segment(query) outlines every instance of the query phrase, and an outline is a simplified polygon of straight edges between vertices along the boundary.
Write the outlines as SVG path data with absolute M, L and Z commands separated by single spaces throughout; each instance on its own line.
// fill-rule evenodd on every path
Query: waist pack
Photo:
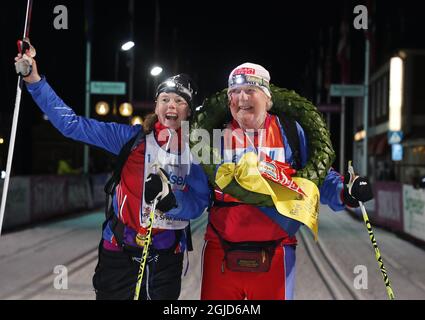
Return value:
M 231 242 L 223 240 L 222 246 L 225 254 L 224 259 L 227 268 L 232 271 L 241 272 L 269 272 L 271 264 L 278 241 L 258 242 Z
M 242 272 L 269 272 L 276 247 L 280 244 L 283 239 L 269 241 L 253 242 L 255 241 L 239 242 L 231 242 L 223 239 L 213 225 L 210 223 L 211 227 L 218 236 L 224 251 L 224 257 L 222 267 L 222 272 L 224 272 L 224 263 L 229 271 Z

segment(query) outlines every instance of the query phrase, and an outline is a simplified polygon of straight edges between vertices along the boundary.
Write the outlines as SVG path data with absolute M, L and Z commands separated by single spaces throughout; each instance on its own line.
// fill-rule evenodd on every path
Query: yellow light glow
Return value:
M 2 138 L 0 138 L 0 144 L 3 144 L 4 143 L 4 139 Z
M 403 102 L 403 60 L 399 57 L 393 57 L 390 61 L 390 77 L 389 100 L 389 107 L 390 111 L 389 120 L 389 130 L 394 131 L 401 131 L 401 110 Z
M 119 112 L 121 116 L 127 117 L 131 116 L 133 112 L 133 108 L 131 104 L 126 102 L 124 103 L 122 103 L 119 108 Z
M 143 119 L 139 116 L 134 116 L 133 118 L 132 116 L 131 123 L 132 125 L 136 125 L 138 124 L 142 125 L 143 123 Z
M 104 101 L 101 101 L 97 103 L 95 109 L 97 114 L 103 116 L 109 113 L 110 108 L 108 103 Z
M 362 130 L 355 133 L 357 134 L 354 135 L 354 139 L 355 141 L 359 141 L 364 139 L 366 134 L 365 131 L 366 130 Z

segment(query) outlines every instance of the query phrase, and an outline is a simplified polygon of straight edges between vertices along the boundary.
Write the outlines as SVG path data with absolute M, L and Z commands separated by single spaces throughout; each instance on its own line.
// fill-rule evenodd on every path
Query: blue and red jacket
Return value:
M 43 77 L 39 82 L 27 85 L 27 89 L 41 110 L 47 115 L 50 122 L 65 136 L 77 141 L 99 147 L 117 156 L 123 146 L 143 128 L 139 125 L 132 126 L 123 124 L 102 122 L 76 115 L 74 111 L 61 100 Z M 147 230 L 141 226 L 141 209 L 143 196 L 145 154 L 146 141 L 143 140 L 130 154 L 122 170 L 120 183 L 113 194 L 113 206 L 115 214 L 126 226 L 126 236 L 131 243 L 137 233 L 143 233 Z M 190 163 L 190 173 L 185 179 L 185 189 L 174 191 L 178 207 L 167 212 L 167 216 L 172 219 L 187 220 L 199 217 L 209 204 L 210 196 L 207 177 L 199 165 Z M 153 245 L 158 249 L 163 249 L 174 243 L 175 230 L 155 229 L 153 233 Z M 103 238 L 113 244 L 117 243 L 108 224 L 103 233 Z M 184 235 L 178 246 L 178 252 L 185 251 L 186 241 Z M 125 201 L 120 200 L 125 193 Z
M 243 199 L 236 199 L 216 188 L 215 193 L 215 203 L 210 211 L 209 221 L 213 224 L 220 236 L 228 241 L 236 242 L 249 241 L 266 241 L 283 239 L 282 244 L 296 244 L 295 234 L 301 225 L 298 221 L 286 217 L 280 214 L 275 207 L 256 206 L 243 203 Z M 255 144 L 254 149 L 262 149 L 272 159 L 286 162 L 294 166 L 294 161 L 290 145 L 278 117 L 268 114 L 265 123 L 265 137 L 259 138 L 259 134 L 255 135 L 253 141 L 250 141 L 250 145 Z M 331 168 L 320 189 L 320 202 L 327 205 L 334 211 L 344 210 L 345 206 L 342 201 L 343 177 Z M 301 126 L 296 123 L 300 144 L 301 167 L 305 166 L 308 156 L 308 151 L 306 137 Z M 219 241 L 215 232 L 209 225 L 204 239 L 208 240 Z M 241 129 L 234 119 L 228 126 L 235 136 L 235 130 Z M 239 148 L 233 139 L 231 149 L 235 150 Z M 238 150 L 236 153 L 236 158 L 232 161 L 237 161 Z M 235 139 L 241 141 L 243 139 Z

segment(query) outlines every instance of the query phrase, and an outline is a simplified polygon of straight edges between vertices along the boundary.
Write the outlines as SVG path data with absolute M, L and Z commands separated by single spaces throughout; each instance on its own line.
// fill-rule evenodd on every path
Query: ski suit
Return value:
M 158 163 L 168 173 L 172 189 L 177 201 L 178 207 L 169 211 L 164 215 L 156 213 L 152 231 L 153 237 L 142 285 L 140 299 L 177 299 L 180 293 L 183 256 L 187 246 L 187 233 L 189 220 L 200 216 L 209 203 L 210 193 L 206 176 L 200 166 L 193 163 L 188 145 L 182 146 L 179 154 L 168 153 L 160 146 L 166 142 L 157 140 L 158 133 L 164 128 L 158 121 L 153 131 L 145 136 L 132 150 L 122 170 L 120 182 L 116 187 L 113 196 L 113 205 L 115 217 L 124 225 L 123 238 L 126 245 L 137 250 L 128 251 L 117 245 L 111 221 L 107 221 L 104 225 L 102 241 L 99 246 L 99 259 L 93 279 L 93 283 L 98 299 L 133 299 L 142 248 L 136 244 L 136 234 L 146 235 L 150 205 L 145 203 L 143 195 L 145 177 L 154 170 L 151 164 Z M 117 156 L 123 146 L 143 128 L 139 125 L 132 126 L 122 124 L 102 122 L 79 116 L 57 96 L 44 77 L 39 82 L 27 85 L 27 89 L 41 110 L 46 114 L 53 125 L 66 137 L 104 149 Z
M 201 299 L 205 300 L 226 299 L 270 299 L 275 300 L 292 299 L 294 294 L 296 233 L 301 223 L 280 214 L 275 207 L 264 207 L 244 204 L 242 199 L 236 199 L 216 187 L 214 202 L 209 214 L 209 224 L 206 231 L 203 253 L 203 267 Z M 293 164 L 292 150 L 278 116 L 267 114 L 265 125 L 265 138 L 260 138 L 255 134 L 250 145 L 235 147 L 234 141 L 231 146 L 221 145 L 224 151 L 231 149 L 236 158 L 229 160 L 234 162 L 250 149 L 255 149 L 258 155 L 262 151 L 274 160 Z M 230 270 L 224 260 L 225 255 L 223 239 L 228 242 L 253 242 L 249 245 L 256 247 L 261 242 L 264 258 L 266 253 L 270 253 L 271 259 L 269 271 L 246 272 L 235 269 Z M 341 210 L 345 207 L 342 202 L 341 195 L 343 188 L 343 179 L 337 172 L 330 170 L 320 190 L 320 202 L 328 205 L 335 211 Z M 302 127 L 296 123 L 300 144 L 300 157 L 302 168 L 306 164 L 308 152 L 306 138 Z M 243 256 L 234 258 L 240 262 L 251 263 L 249 255 L 253 252 L 248 252 Z M 226 127 L 234 132 L 240 125 L 233 119 Z M 225 259 L 229 259 L 228 252 Z M 263 245 L 268 242 L 268 246 Z

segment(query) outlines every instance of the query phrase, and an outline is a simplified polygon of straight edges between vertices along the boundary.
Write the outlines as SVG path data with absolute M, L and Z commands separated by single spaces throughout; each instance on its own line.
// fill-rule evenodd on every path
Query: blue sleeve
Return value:
M 102 148 L 116 155 L 118 154 L 124 144 L 139 131 L 141 130 L 141 126 L 131 126 L 122 124 L 102 122 L 76 115 L 74 111 L 61 100 L 47 82 L 44 75 L 40 81 L 32 84 L 27 84 L 27 89 L 36 103 L 47 116 L 50 122 L 66 137 Z
M 303 129 L 299 124 L 297 121 L 296 124 L 299 139 L 300 147 L 300 154 L 301 166 L 303 167 L 306 165 L 308 157 L 308 153 L 306 136 Z M 284 139 L 284 145 L 286 146 L 285 151 L 285 158 L 287 163 L 293 164 L 292 150 L 290 144 L 289 146 L 288 140 L 286 135 L 282 130 L 283 141 Z
M 300 142 L 300 146 L 301 164 L 303 168 L 306 165 L 308 157 L 307 140 L 306 136 L 303 129 L 297 121 L 296 123 L 297 129 Z
M 320 203 L 327 205 L 334 211 L 339 211 L 344 210 L 345 206 L 342 202 L 341 197 L 341 193 L 343 189 L 343 181 L 341 175 L 333 169 L 330 169 L 320 189 Z
M 166 215 L 173 218 L 186 219 L 184 220 L 194 219 L 200 216 L 209 205 L 210 199 L 210 191 L 207 177 L 200 165 L 192 164 L 190 173 L 186 180 L 186 187 L 184 191 L 178 190 L 174 192 L 178 205 L 178 207 L 167 212 Z

